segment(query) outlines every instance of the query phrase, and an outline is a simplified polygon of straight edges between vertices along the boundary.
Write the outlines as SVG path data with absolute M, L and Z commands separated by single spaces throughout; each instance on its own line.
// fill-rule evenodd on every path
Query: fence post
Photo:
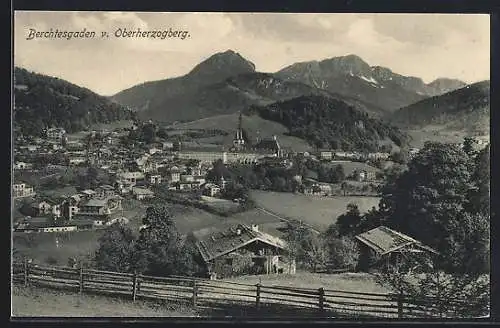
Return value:
M 322 313 L 324 310 L 324 287 L 323 289 L 322 287 L 318 289 L 319 295 L 319 308 Z
M 24 260 L 24 286 L 27 287 L 28 283 L 28 278 L 29 274 L 28 270 L 29 270 L 28 260 L 26 257 Z
M 79 287 L 79 293 L 82 294 L 83 292 L 83 287 L 84 281 L 83 276 L 84 278 L 83 271 L 83 266 L 84 265 L 80 264 L 80 270 Z
M 137 284 L 137 271 L 134 271 L 133 280 L 133 287 L 132 296 L 134 303 L 136 299 L 137 287 L 138 287 Z
M 403 318 L 403 302 L 404 298 L 403 296 L 403 292 L 401 291 L 398 295 L 397 300 L 398 314 L 398 318 Z
M 196 280 L 193 280 L 193 300 L 192 298 L 193 303 L 193 307 L 196 308 L 197 304 L 198 285 L 197 284 Z
M 259 283 L 257 284 L 256 285 L 256 307 L 258 311 L 260 307 L 260 298 L 261 288 L 261 284 Z

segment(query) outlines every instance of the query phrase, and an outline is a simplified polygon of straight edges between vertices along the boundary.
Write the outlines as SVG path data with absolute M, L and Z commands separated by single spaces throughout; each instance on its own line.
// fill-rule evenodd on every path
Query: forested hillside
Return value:
M 382 145 L 390 143 L 400 146 L 407 144 L 408 136 L 397 128 L 371 117 L 366 113 L 358 110 L 346 103 L 339 100 L 318 96 L 303 96 L 282 102 L 277 102 L 267 106 L 261 107 L 254 106 L 249 109 L 249 114 L 258 114 L 263 118 L 281 123 L 289 129 L 289 134 L 304 139 L 315 147 L 363 151 L 375 151 L 380 150 Z
M 130 119 L 134 117 L 134 113 L 123 106 L 116 103 L 85 88 L 80 87 L 65 80 L 31 72 L 25 69 L 16 67 L 14 73 L 14 104 L 13 121 L 16 129 L 27 135 L 40 135 L 46 127 L 61 127 L 70 133 L 86 129 L 90 124 L 99 123 L 107 123 L 118 120 Z

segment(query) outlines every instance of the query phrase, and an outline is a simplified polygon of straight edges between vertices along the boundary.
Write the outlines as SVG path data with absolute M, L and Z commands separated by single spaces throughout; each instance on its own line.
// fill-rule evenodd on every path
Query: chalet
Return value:
M 137 200 L 141 200 L 153 198 L 154 196 L 154 192 L 149 189 L 136 187 L 133 187 L 132 189 L 132 193 Z
M 63 202 L 63 200 L 52 198 L 44 198 L 44 199 L 36 201 L 31 202 L 25 212 L 31 216 L 35 217 L 40 216 L 48 215 L 52 215 L 57 218 L 61 216 L 62 211 L 61 210 L 61 205 Z
M 259 231 L 258 226 L 254 225 L 250 226 L 242 224 L 229 227 L 224 230 L 218 230 L 211 228 L 207 228 L 193 232 L 191 237 L 203 260 L 206 266 L 207 272 L 211 279 L 224 278 L 235 276 L 248 274 L 295 273 L 295 259 L 289 259 L 287 245 L 285 241 L 279 238 L 264 232 Z
M 426 256 L 439 253 L 435 250 L 408 236 L 384 226 L 380 226 L 360 234 L 354 237 L 360 244 L 361 255 L 359 261 L 358 269 L 363 270 L 368 270 L 374 268 L 383 270 L 388 268 L 391 264 L 405 262 L 409 264 L 417 257 Z
M 35 195 L 34 188 L 25 183 L 17 183 L 13 184 L 13 197 L 16 198 L 29 197 Z

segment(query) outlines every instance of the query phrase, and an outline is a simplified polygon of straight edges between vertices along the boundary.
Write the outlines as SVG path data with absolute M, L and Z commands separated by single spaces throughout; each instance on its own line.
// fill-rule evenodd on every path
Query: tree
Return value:
M 304 233 L 300 248 L 300 252 L 299 259 L 305 263 L 309 265 L 313 272 L 316 272 L 319 266 L 324 266 L 327 264 L 329 256 L 327 245 L 325 241 L 322 237 L 317 234 L 312 232 L 311 230 L 308 230 Z
M 199 265 L 197 254 L 188 239 L 184 238 L 178 231 L 167 207 L 163 206 L 153 206 L 146 209 L 146 215 L 143 219 L 143 223 L 144 227 L 141 229 L 139 237 L 135 245 L 134 260 L 135 267 L 138 271 L 153 275 L 163 276 L 168 275 L 196 275 L 201 273 L 202 269 Z
M 386 271 L 377 275 L 377 282 L 387 288 L 387 287 L 402 295 L 408 300 L 414 304 L 415 308 L 429 313 L 428 316 L 439 317 L 468 318 L 476 318 L 482 316 L 489 315 L 489 311 L 490 295 L 489 296 L 490 284 L 488 275 L 466 274 L 447 274 L 437 270 L 436 265 L 428 260 L 420 262 L 420 266 L 426 268 L 424 273 L 420 275 L 415 275 L 410 272 L 404 273 L 400 271 L 398 265 L 392 266 Z
M 473 185 L 471 181 L 470 160 L 463 150 L 457 146 L 437 143 L 427 143 L 424 147 L 408 165 L 408 170 L 391 180 L 384 186 L 382 199 L 379 206 L 382 218 L 387 218 L 388 225 L 396 230 L 401 231 L 438 250 L 444 255 L 442 265 L 448 270 L 464 272 L 478 270 L 469 266 L 466 262 L 458 262 L 459 258 L 483 257 L 483 254 L 467 252 L 466 256 L 458 256 L 459 250 L 466 250 L 468 244 L 472 244 L 472 238 L 478 238 L 477 234 L 472 234 L 470 222 L 471 217 L 466 214 L 469 195 Z M 481 262 L 480 258 L 476 259 L 475 263 Z
M 131 229 L 130 228 L 119 223 L 114 223 L 105 230 L 104 234 L 100 237 L 98 242 L 99 246 L 95 254 L 95 262 L 98 268 L 102 270 L 121 272 L 128 272 L 132 271 L 133 265 L 135 238 Z
M 334 183 L 340 183 L 344 181 L 345 179 L 345 174 L 343 166 L 341 164 L 337 164 L 339 165 L 336 165 L 333 171 L 333 175 L 331 178 L 331 182 Z
M 482 213 L 485 215 L 490 215 L 490 145 L 486 145 L 488 146 L 478 152 L 475 158 L 473 159 L 474 163 L 472 177 L 473 188 L 470 191 L 468 209 L 471 213 Z
M 337 229 L 340 236 L 354 235 L 360 233 L 359 228 L 362 218 L 357 204 L 349 203 L 347 206 L 347 212 L 341 215 L 337 218 L 336 223 Z

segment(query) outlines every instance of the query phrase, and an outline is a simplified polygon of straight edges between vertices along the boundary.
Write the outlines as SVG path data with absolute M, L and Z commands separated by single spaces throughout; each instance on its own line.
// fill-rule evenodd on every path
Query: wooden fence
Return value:
M 332 317 L 374 317 L 397 318 L 446 317 L 446 314 L 436 312 L 436 302 L 429 300 L 421 301 L 409 300 L 402 295 L 340 291 L 321 288 L 317 289 L 310 289 L 294 287 L 255 285 L 224 281 L 175 276 L 167 277 L 156 277 L 139 274 L 121 273 L 82 268 L 58 267 L 36 265 L 25 263 L 13 263 L 12 275 L 14 283 L 26 286 L 39 286 L 69 290 L 81 293 L 94 293 L 110 295 L 122 295 L 134 301 L 138 299 L 148 299 L 167 300 L 191 304 L 194 308 L 215 309 L 224 310 L 230 308 L 244 310 L 244 313 L 257 315 L 266 313 L 282 315 L 288 313 L 298 315 L 311 314 Z

